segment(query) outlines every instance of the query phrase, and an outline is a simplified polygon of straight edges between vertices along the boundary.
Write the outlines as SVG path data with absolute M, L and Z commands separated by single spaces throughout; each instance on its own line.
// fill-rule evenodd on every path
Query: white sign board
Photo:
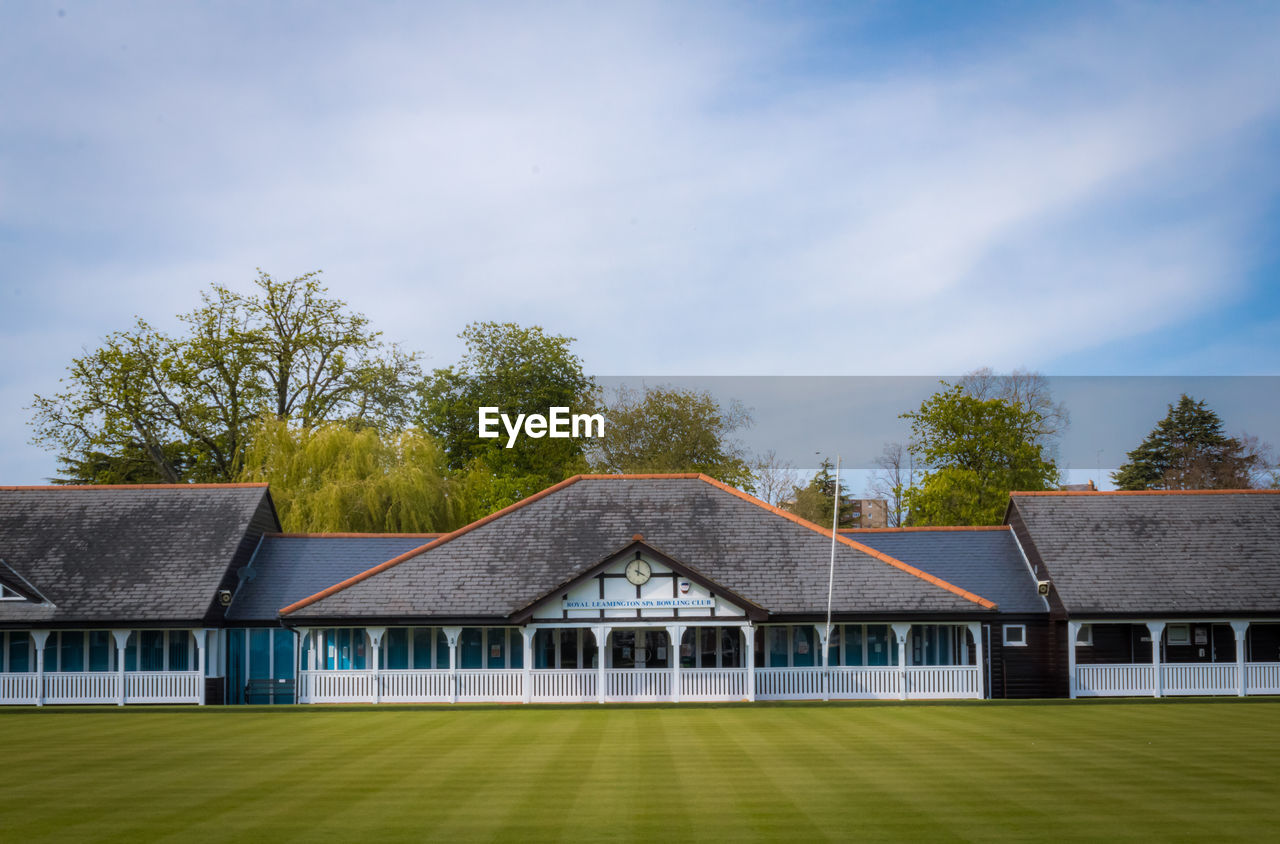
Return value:
M 565 610 L 643 610 L 666 609 L 708 609 L 716 607 L 714 598 L 688 597 L 672 597 L 670 598 L 632 598 L 564 600 L 561 607 Z

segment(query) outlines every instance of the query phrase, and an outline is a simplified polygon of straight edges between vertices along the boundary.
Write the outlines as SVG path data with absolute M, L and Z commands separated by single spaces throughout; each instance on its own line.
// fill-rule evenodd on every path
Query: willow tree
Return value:
M 254 428 L 239 481 L 268 483 L 283 526 L 289 532 L 431 532 L 453 530 L 475 517 L 468 477 L 450 477 L 443 451 L 433 438 L 416 430 L 384 434 L 372 427 L 360 428 L 341 423 L 327 423 L 309 428 L 267 417 Z

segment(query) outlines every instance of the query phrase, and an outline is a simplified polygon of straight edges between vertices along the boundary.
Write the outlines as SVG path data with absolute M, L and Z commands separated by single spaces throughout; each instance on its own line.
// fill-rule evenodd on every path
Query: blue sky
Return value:
M 52 390 L 71 355 L 140 315 L 165 326 L 210 282 L 247 286 L 257 266 L 282 277 L 322 268 L 329 286 L 393 338 L 444 366 L 457 354 L 456 332 L 473 319 L 513 319 L 574 336 L 588 368 L 600 374 L 950 374 L 985 365 L 1076 375 L 1280 373 L 1280 105 L 1280 7 L 1273 4 L 608 4 L 90 4 L 5 4 L 0 25 L 0 483 L 36 482 L 53 470 L 52 458 L 26 445 L 29 396 Z

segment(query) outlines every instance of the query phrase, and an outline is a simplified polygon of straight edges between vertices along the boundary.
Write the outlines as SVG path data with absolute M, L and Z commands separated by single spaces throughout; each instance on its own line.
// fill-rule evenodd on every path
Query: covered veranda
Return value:
M 980 623 L 925 624 L 906 622 L 833 625 L 828 638 L 825 624 L 756 624 L 707 618 L 688 622 L 659 622 L 630 619 L 610 623 L 542 622 L 522 626 L 462 627 L 299 628 L 298 703 L 521 702 L 571 703 L 871 699 L 984 698 L 984 679 L 980 660 L 982 635 Z
M 1177 696 L 1235 696 L 1280 694 L 1280 619 L 1083 619 L 1067 621 L 1070 697 Z

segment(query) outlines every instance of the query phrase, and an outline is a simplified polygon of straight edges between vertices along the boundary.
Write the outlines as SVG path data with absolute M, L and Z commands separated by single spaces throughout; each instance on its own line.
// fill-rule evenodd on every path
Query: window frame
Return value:
M 1027 641 L 1026 624 L 1004 624 L 1002 627 L 1002 645 L 1005 647 L 1027 647 Z M 1015 630 L 1020 632 L 1021 638 L 1017 641 L 1011 640 L 1010 635 Z

